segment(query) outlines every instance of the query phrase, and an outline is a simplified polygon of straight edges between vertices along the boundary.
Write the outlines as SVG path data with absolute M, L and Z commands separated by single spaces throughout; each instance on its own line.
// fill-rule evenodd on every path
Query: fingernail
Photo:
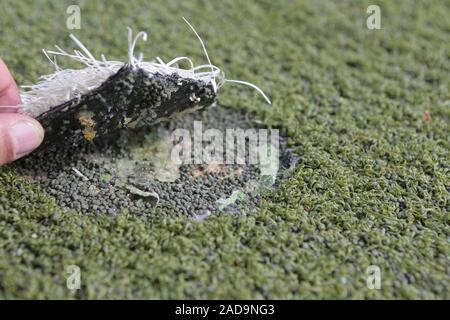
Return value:
M 0 113 L 17 113 L 19 109 L 19 107 L 17 106 L 0 106 Z
M 30 152 L 39 146 L 43 139 L 43 130 L 31 122 L 25 121 L 21 121 L 13 125 L 10 132 L 11 136 L 15 142 L 14 149 L 15 147 L 15 154 L 17 157 L 21 156 Z

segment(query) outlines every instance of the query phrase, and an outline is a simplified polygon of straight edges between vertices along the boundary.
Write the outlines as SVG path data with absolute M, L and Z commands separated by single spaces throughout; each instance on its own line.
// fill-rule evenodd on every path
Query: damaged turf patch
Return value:
M 176 165 L 170 160 L 171 132 L 180 128 L 192 131 L 194 121 L 202 121 L 205 130 L 211 128 L 222 130 L 229 128 L 246 129 L 256 127 L 245 113 L 224 107 L 213 107 L 198 114 L 184 115 L 173 120 L 150 128 L 144 127 L 125 132 L 118 132 L 116 138 L 105 140 L 99 139 L 93 142 L 86 142 L 77 147 L 67 145 L 54 151 L 44 149 L 14 164 L 17 171 L 39 184 L 43 191 L 54 198 L 61 207 L 70 208 L 83 213 L 92 212 L 98 214 L 116 214 L 126 209 L 136 215 L 152 217 L 157 211 L 172 216 L 190 216 L 196 219 L 202 219 L 216 212 L 236 212 L 240 209 L 255 208 L 260 197 L 272 188 L 276 178 L 281 176 L 286 168 L 293 165 L 294 159 L 286 146 L 286 139 L 280 137 L 280 171 L 274 171 L 274 177 L 262 176 L 259 165 L 220 164 L 216 163 L 202 164 Z

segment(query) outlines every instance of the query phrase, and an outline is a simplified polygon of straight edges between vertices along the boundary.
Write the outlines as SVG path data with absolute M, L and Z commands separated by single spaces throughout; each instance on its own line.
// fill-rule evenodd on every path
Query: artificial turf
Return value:
M 375 1 L 103 1 L 0 1 L 0 41 L 1 55 L 20 84 L 34 83 L 39 75 L 51 72 L 51 68 L 40 50 L 57 43 L 70 48 L 66 23 L 68 5 L 78 3 L 81 8 L 81 30 L 72 31 L 97 56 L 104 52 L 111 59 L 126 60 L 126 26 L 149 31 L 149 43 L 139 46 L 148 59 L 159 55 L 166 61 L 177 56 L 191 56 L 198 63 L 205 63 L 200 45 L 180 17 L 187 17 L 204 39 L 214 64 L 222 67 L 230 78 L 244 79 L 260 85 L 273 99 L 270 107 L 253 91 L 229 83 L 219 93 L 219 103 L 255 113 L 269 126 L 283 127 L 300 159 L 290 177 L 262 200 L 257 213 L 237 215 L 213 215 L 202 221 L 156 215 L 147 221 L 125 211 L 117 216 L 85 214 L 61 209 L 32 182 L 9 167 L 0 168 L 0 298 L 449 298 L 449 211 L 450 19 L 449 1 L 376 1 L 382 11 L 381 30 L 366 29 L 367 6 Z M 74 264 L 81 267 L 82 289 L 74 292 L 67 289 L 65 266 Z M 377 264 L 381 271 L 381 290 L 371 290 L 366 287 L 366 267 Z

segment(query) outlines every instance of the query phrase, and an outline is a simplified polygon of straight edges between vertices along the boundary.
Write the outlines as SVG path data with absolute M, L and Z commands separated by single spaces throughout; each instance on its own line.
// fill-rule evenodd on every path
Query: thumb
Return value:
M 0 165 L 2 165 L 13 161 L 31 152 L 41 144 L 44 136 L 44 131 L 41 125 L 34 119 L 24 115 L 18 114 L 0 113 Z

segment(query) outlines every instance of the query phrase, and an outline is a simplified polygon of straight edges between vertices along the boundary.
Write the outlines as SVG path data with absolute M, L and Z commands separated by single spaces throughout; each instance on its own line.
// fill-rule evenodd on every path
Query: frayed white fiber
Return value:
M 22 103 L 20 107 L 20 112 L 31 116 L 36 117 L 54 107 L 74 98 L 78 98 L 96 88 L 126 64 L 122 62 L 107 60 L 105 56 L 101 53 L 101 60 L 97 60 L 92 54 L 72 33 L 70 37 L 80 49 L 71 54 L 55 45 L 56 51 L 48 50 L 43 50 L 45 56 L 55 68 L 55 72 L 49 75 L 41 76 L 37 84 L 21 87 L 25 89 L 21 94 Z M 150 62 L 143 61 L 143 54 L 141 53 L 136 57 L 134 52 L 138 39 L 147 40 L 147 33 L 141 31 L 133 38 L 132 30 L 128 27 L 128 64 L 133 68 L 140 68 L 151 74 L 157 74 L 170 75 L 174 73 L 181 77 L 199 80 L 212 85 L 215 92 L 227 82 L 247 85 L 258 91 L 270 105 L 271 102 L 260 88 L 251 83 L 239 80 L 226 79 L 223 71 L 212 64 L 203 41 L 191 24 L 183 16 L 184 20 L 196 35 L 207 58 L 208 64 L 195 66 L 189 57 L 178 57 L 166 63 L 159 57 Z M 85 65 L 84 69 L 61 69 L 56 60 L 57 56 L 69 58 Z M 189 63 L 190 69 L 178 68 L 177 63 L 184 60 Z M 53 54 L 53 59 L 49 56 Z
M 185 17 L 183 17 L 183 19 L 188 25 L 194 33 L 198 39 L 201 45 L 207 59 L 208 63 L 211 67 L 211 72 L 214 72 L 214 69 L 205 46 L 203 41 L 192 25 L 189 23 Z M 213 87 L 215 92 L 217 91 L 217 85 L 214 78 L 211 81 L 211 83 Z

